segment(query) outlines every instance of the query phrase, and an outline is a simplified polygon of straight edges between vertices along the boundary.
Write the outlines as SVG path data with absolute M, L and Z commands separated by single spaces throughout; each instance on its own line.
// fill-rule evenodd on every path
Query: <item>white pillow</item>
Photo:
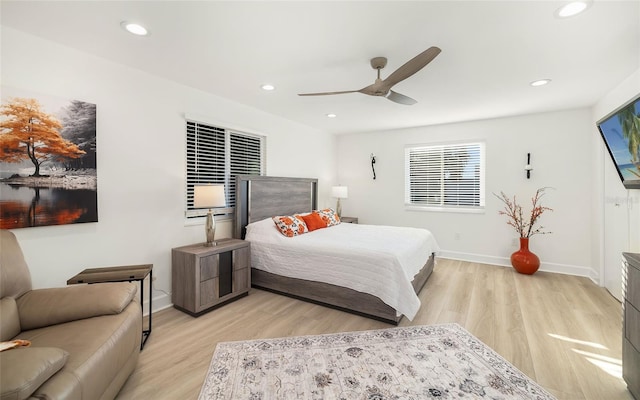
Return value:
M 275 239 L 281 239 L 279 238 L 288 239 L 282 235 L 271 218 L 267 218 L 260 221 L 254 222 L 246 226 L 246 231 L 245 240 L 250 241 L 271 241 Z

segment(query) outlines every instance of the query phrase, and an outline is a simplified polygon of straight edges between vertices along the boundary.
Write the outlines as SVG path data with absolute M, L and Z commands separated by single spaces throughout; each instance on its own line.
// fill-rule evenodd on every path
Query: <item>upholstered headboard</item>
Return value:
M 245 175 L 241 175 L 236 177 L 236 194 L 234 238 L 244 238 L 247 224 L 277 215 L 290 215 L 296 213 L 309 212 L 317 208 L 317 188 L 318 180 L 314 178 L 295 178 Z

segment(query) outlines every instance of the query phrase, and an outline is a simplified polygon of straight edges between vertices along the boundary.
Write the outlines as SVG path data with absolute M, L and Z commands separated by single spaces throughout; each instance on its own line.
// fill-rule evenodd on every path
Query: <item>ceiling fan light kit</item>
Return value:
M 387 64 L 387 57 L 375 57 L 370 60 L 371 67 L 377 71 L 377 78 L 374 83 L 359 90 L 312 93 L 302 93 L 298 96 L 312 96 L 331 95 L 351 93 L 360 93 L 372 96 L 386 97 L 388 99 L 399 104 L 406 105 L 412 105 L 418 102 L 416 100 L 402 94 L 392 91 L 391 88 L 398 83 L 410 77 L 423 68 L 428 64 L 441 52 L 440 48 L 434 46 L 429 48 L 416 56 L 407 62 L 392 73 L 384 81 L 380 77 L 380 70 L 384 68 Z

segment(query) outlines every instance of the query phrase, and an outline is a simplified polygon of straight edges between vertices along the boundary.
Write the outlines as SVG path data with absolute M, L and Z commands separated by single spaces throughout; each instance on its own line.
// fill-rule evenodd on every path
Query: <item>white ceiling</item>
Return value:
M 232 1 L 92 1 L 1 1 L 2 24 L 241 103 L 324 131 L 346 133 L 445 123 L 591 106 L 607 92 L 640 68 L 640 1 L 595 1 L 583 15 L 558 20 L 553 14 L 563 1 L 330 1 L 318 2 Z M 442 53 L 425 68 L 392 89 L 418 100 L 416 105 L 406 106 L 358 93 L 317 97 L 298 97 L 297 93 L 360 89 L 374 82 L 376 74 L 369 64 L 371 57 L 384 56 L 389 59 L 382 78 L 431 45 L 441 47 Z M 124 20 L 142 23 L 152 33 L 146 37 L 134 37 L 119 26 Z M 529 87 L 529 81 L 549 77 L 553 83 L 539 88 Z M 262 83 L 273 83 L 277 89 L 271 93 L 259 89 Z M 326 113 L 336 113 L 338 118 L 328 119 Z

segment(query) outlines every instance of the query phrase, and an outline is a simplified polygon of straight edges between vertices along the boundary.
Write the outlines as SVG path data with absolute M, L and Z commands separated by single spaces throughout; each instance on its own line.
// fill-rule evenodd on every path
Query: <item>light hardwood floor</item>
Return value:
M 402 320 L 400 326 L 457 322 L 560 399 L 633 400 L 621 376 L 621 305 L 609 293 L 586 278 L 541 272 L 531 276 L 520 275 L 510 268 L 443 259 L 439 259 L 432 275 L 420 295 L 422 306 L 414 321 Z M 171 307 L 153 314 L 153 331 L 143 351 L 136 369 L 119 394 L 118 399 L 196 399 L 217 342 L 386 328 L 391 325 L 252 288 L 250 295 L 195 319 Z

